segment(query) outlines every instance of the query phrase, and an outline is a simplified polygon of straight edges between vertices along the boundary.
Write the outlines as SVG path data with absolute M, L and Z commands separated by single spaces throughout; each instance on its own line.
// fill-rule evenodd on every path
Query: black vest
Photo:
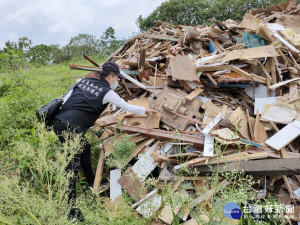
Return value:
M 73 88 L 73 92 L 69 98 L 58 113 L 55 118 L 68 123 L 71 127 L 75 128 L 79 132 L 84 132 L 91 127 L 100 115 L 104 110 L 108 104 L 102 104 L 104 97 L 109 90 L 111 90 L 109 83 L 104 79 L 102 78 L 99 80 L 95 78 L 84 78 Z

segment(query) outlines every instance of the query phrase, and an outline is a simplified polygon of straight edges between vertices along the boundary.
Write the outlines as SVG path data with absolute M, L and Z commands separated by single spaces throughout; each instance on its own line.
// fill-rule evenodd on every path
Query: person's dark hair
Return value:
M 114 72 L 105 70 L 102 70 L 100 73 L 100 77 L 101 77 L 105 78 L 109 76 L 109 75 L 116 76 Z

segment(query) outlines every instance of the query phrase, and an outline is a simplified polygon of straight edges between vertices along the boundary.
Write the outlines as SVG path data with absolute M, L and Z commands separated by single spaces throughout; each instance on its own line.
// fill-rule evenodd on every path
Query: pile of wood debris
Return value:
M 136 201 L 133 208 L 144 217 L 149 218 L 156 212 L 160 221 L 166 224 L 172 224 L 175 215 L 181 211 L 181 220 L 188 224 L 197 224 L 192 215 L 193 209 L 181 202 L 172 201 L 176 206 L 172 209 L 168 202 L 163 205 L 159 185 L 150 192 L 145 188 L 144 181 L 154 176 L 160 181 L 167 181 L 174 185 L 174 196 L 180 195 L 183 200 L 189 196 L 193 198 L 193 205 L 209 206 L 210 198 L 221 188 L 229 184 L 225 179 L 207 192 L 200 192 L 207 173 L 217 170 L 229 172 L 238 169 L 262 181 L 259 188 L 264 190 L 261 197 L 269 193 L 276 197 L 280 204 L 293 205 L 295 213 L 300 210 L 298 203 L 300 196 L 300 156 L 299 152 L 300 120 L 300 97 L 298 84 L 300 79 L 300 6 L 296 6 L 296 1 L 291 1 L 264 9 L 259 9 L 246 14 L 241 22 L 229 20 L 222 22 L 214 20 L 212 26 L 175 26 L 157 21 L 156 25 L 146 33 L 135 36 L 106 60 L 117 62 L 128 79 L 122 82 L 118 92 L 128 103 L 160 111 L 147 117 L 136 115 L 118 109 L 110 104 L 95 124 L 94 130 L 103 129 L 101 151 L 94 188 L 98 193 L 107 190 L 109 186 L 100 186 L 104 156 L 113 152 L 113 139 L 119 138 L 121 134 L 116 134 L 118 129 L 131 135 L 131 139 L 136 145 L 128 161 L 131 165 L 122 175 L 120 170 L 110 170 L 110 192 L 111 204 L 116 203 L 122 194 L 121 188 Z M 186 167 L 196 169 L 201 177 L 177 176 L 176 172 Z M 71 68 L 95 70 L 100 67 L 91 67 L 71 65 Z M 190 182 L 192 188 L 187 190 L 178 188 L 186 182 Z M 299 214 L 290 214 L 289 220 L 300 221 Z

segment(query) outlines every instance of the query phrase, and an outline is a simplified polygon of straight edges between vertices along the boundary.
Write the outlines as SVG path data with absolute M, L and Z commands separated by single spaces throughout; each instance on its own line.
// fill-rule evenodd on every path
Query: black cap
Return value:
M 103 64 L 102 69 L 102 70 L 109 71 L 113 72 L 117 74 L 119 78 L 124 79 L 126 78 L 120 73 L 120 70 L 118 64 L 114 63 L 116 62 L 111 61 L 109 62 L 107 62 Z

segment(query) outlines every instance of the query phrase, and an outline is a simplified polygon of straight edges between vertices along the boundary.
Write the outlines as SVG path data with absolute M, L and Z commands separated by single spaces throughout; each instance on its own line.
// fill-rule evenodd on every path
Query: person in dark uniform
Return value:
M 84 134 L 94 123 L 105 109 L 109 102 L 125 110 L 136 114 L 147 115 L 157 111 L 142 107 L 131 105 L 127 103 L 114 92 L 114 90 L 118 85 L 118 80 L 124 78 L 120 71 L 119 67 L 114 61 L 104 63 L 101 73 L 94 71 L 90 72 L 86 77 L 77 82 L 73 88 L 66 96 L 64 100 L 65 102 L 59 112 L 55 117 L 52 123 L 54 131 L 62 144 L 66 141 L 63 132 L 68 132 L 82 135 L 82 149 L 78 149 L 78 151 L 66 168 L 66 172 L 71 172 L 72 176 L 69 180 L 69 189 L 70 191 L 68 197 L 69 203 L 73 206 L 69 214 L 69 218 L 74 218 L 83 221 L 84 219 L 80 209 L 74 208 L 76 197 L 76 177 L 81 166 L 89 186 L 92 188 L 95 176 L 92 169 L 91 162 L 91 147 L 87 140 L 84 138 Z

